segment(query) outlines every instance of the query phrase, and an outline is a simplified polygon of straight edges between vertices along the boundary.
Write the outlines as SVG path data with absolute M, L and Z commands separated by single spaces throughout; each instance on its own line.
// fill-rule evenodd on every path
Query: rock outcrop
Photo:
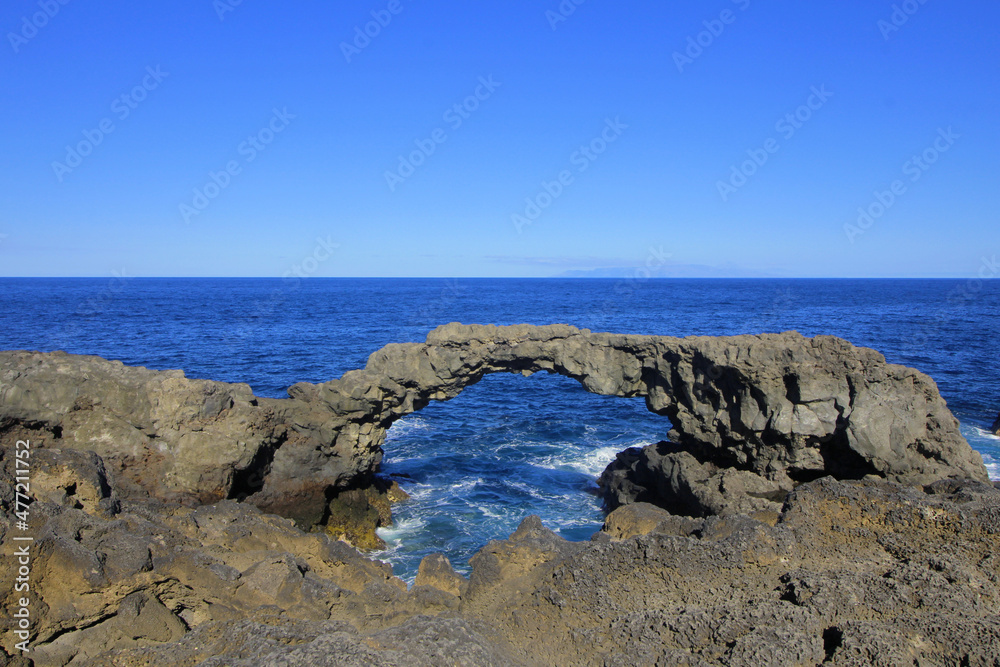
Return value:
M 99 455 L 117 477 L 121 492 L 130 497 L 155 497 L 168 502 L 207 503 L 229 498 L 254 488 L 253 463 L 286 442 L 293 432 L 278 417 L 275 407 L 283 402 L 256 398 L 248 385 L 186 379 L 181 371 L 155 371 L 94 357 L 58 353 L 4 352 L 0 354 L 0 440 L 5 446 L 17 440 L 30 440 L 36 449 L 53 448 L 91 451 Z
M 826 335 L 808 339 L 794 332 L 754 336 L 681 338 L 593 333 L 565 325 L 505 327 L 451 324 L 431 331 L 425 343 L 391 344 L 372 354 L 366 367 L 324 384 L 293 384 L 287 400 L 257 398 L 246 385 L 186 379 L 180 371 L 157 372 L 91 357 L 21 352 L 0 353 L 0 445 L 31 436 L 42 446 L 95 451 L 122 481 L 122 494 L 195 504 L 236 497 L 310 527 L 330 516 L 329 498 L 371 476 L 380 462 L 385 434 L 394 421 L 436 400 L 447 400 L 491 372 L 554 372 L 577 379 L 591 393 L 645 398 L 649 410 L 668 417 L 673 428 L 667 435 L 675 450 L 645 451 L 645 463 L 671 478 L 671 484 L 641 498 L 664 504 L 690 504 L 694 515 L 711 514 L 723 508 L 771 510 L 795 485 L 827 475 L 855 480 L 870 474 L 909 484 L 924 484 L 946 477 L 988 478 L 980 457 L 967 445 L 931 378 L 915 370 L 887 363 L 881 354 Z M 608 496 L 624 502 L 630 497 L 622 482 L 645 474 L 630 462 L 632 472 L 606 476 Z
M 471 561 L 474 567 L 460 613 L 495 625 L 515 660 L 523 664 L 640 665 L 785 665 L 950 664 L 993 665 L 1000 652 L 1000 562 L 994 548 L 1000 545 L 1000 491 L 980 481 L 942 481 L 921 489 L 878 480 L 838 481 L 829 477 L 798 486 L 771 523 L 740 515 L 687 520 L 654 507 L 623 507 L 609 515 L 605 528 L 588 544 L 567 543 L 529 519 L 509 541 L 490 543 Z
M 694 519 L 676 516 L 652 505 L 629 505 L 616 510 L 590 542 L 568 543 L 530 516 L 508 540 L 490 542 L 473 559 L 470 579 L 457 576 L 443 556 L 426 557 L 416 584 L 408 590 L 386 567 L 319 533 L 304 534 L 293 523 L 230 500 L 193 510 L 149 500 L 78 506 L 53 498 L 33 504 L 32 657 L 39 667 L 71 665 L 128 667 L 153 664 L 284 665 L 578 665 L 939 664 L 995 665 L 1000 639 L 1000 490 L 982 482 L 946 480 L 919 489 L 881 480 L 839 481 L 829 477 L 799 485 L 769 522 L 738 515 Z M 7 620 L 14 609 L 13 567 L 0 570 L 0 606 Z M 94 474 L 87 462 L 77 458 L 66 465 L 82 479 Z M 9 512 L 10 489 L 7 474 L 0 482 L 0 506 Z M 14 653 L 12 632 L 4 631 L 0 663 Z M 0 524 L 0 549 L 12 550 L 11 528 Z
M 6 555 L 25 545 L 16 536 L 30 534 L 30 590 L 15 593 L 16 566 L 0 568 L 4 619 L 13 619 L 19 596 L 28 595 L 32 614 L 32 658 L 37 665 L 77 664 L 109 651 L 175 642 L 186 636 L 191 628 L 208 628 L 234 621 L 245 623 L 280 612 L 284 618 L 309 621 L 365 622 L 367 628 L 380 626 L 370 615 L 401 613 L 386 602 L 404 596 L 407 587 L 386 564 L 364 558 L 354 548 L 318 533 L 307 534 L 296 528 L 291 520 L 262 513 L 253 506 L 230 500 L 194 508 L 152 500 L 122 500 L 106 475 L 101 458 L 71 450 L 38 449 L 31 452 L 31 487 L 37 499 L 31 504 L 28 534 L 3 521 L 0 525 L 0 541 Z M 15 467 L 11 448 L 0 450 L 0 512 L 13 517 Z M 4 648 L 12 654 L 13 633 L 5 631 Z
M 1000 412 L 998 415 L 991 428 L 992 432 L 997 435 L 1000 435 Z

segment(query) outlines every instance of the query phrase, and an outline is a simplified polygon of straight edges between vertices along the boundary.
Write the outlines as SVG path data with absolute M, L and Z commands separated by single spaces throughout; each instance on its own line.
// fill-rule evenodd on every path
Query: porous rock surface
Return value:
M 118 499 L 113 485 L 91 461 L 71 455 L 61 467 L 65 479 L 98 480 L 98 502 L 77 503 L 73 496 L 51 496 L 32 505 L 32 659 L 35 665 L 123 667 L 158 665 L 240 666 L 275 665 L 807 665 L 934 664 L 997 665 L 1000 637 L 1000 490 L 975 480 L 944 480 L 919 489 L 874 478 L 845 482 L 828 477 L 798 486 L 770 522 L 739 514 L 701 518 L 679 517 L 653 505 L 626 505 L 611 513 L 603 530 L 588 542 L 566 542 L 530 516 L 508 540 L 490 542 L 472 559 L 469 579 L 456 575 L 443 555 L 428 556 L 410 590 L 383 565 L 320 533 L 305 534 L 290 521 L 230 500 L 198 508 Z M 0 612 L 7 624 L 16 605 L 13 567 L 0 569 Z M 0 510 L 12 510 L 11 460 L 5 457 L 0 485 Z M 10 627 L 4 628 L 0 665 L 16 654 Z M 0 547 L 10 553 L 15 528 L 1 524 Z M 68 450 L 48 450 L 42 457 L 58 461 Z
M 181 371 L 158 372 L 91 357 L 23 352 L 0 352 L 0 445 L 31 435 L 43 446 L 95 451 L 122 479 L 122 493 L 179 502 L 200 503 L 242 497 L 258 507 L 313 526 L 329 514 L 328 498 L 372 474 L 381 460 L 385 433 L 394 421 L 435 401 L 449 399 L 490 372 L 554 372 L 577 379 L 588 392 L 645 399 L 649 410 L 670 418 L 672 451 L 645 452 L 646 461 L 604 481 L 611 506 L 637 499 L 689 505 L 688 514 L 707 515 L 728 507 L 737 511 L 772 509 L 796 484 L 826 475 L 855 480 L 870 474 L 912 485 L 948 477 L 988 478 L 981 459 L 967 444 L 932 379 L 913 369 L 887 363 L 881 354 L 826 335 L 808 339 L 796 333 L 690 338 L 593 333 L 566 325 L 508 326 L 449 324 L 433 330 L 425 343 L 390 344 L 372 354 L 365 368 L 319 385 L 300 383 L 289 388 L 290 399 L 257 398 L 247 385 L 186 379 Z M 642 469 L 652 467 L 674 480 L 654 493 L 642 485 Z

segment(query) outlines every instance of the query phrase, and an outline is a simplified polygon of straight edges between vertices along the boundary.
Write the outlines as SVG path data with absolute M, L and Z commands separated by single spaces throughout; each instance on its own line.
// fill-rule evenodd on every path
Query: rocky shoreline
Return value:
M 188 379 L 179 371 L 156 371 L 62 353 L 0 352 L 0 504 L 8 518 L 14 509 L 15 442 L 31 442 L 34 548 L 32 654 L 37 665 L 660 664 L 910 664 L 917 662 L 993 665 L 1000 646 L 1000 495 L 929 377 L 834 337 L 806 338 L 794 333 L 755 336 L 678 338 L 595 333 L 563 325 L 502 327 L 452 324 L 433 330 L 425 343 L 392 344 L 372 354 L 366 367 L 320 385 L 296 384 L 286 400 L 255 397 L 247 385 Z M 457 575 L 443 556 L 427 557 L 412 588 L 344 541 L 368 548 L 400 492 L 375 478 L 386 431 L 394 421 L 436 400 L 447 400 L 489 372 L 567 374 L 593 393 L 641 397 L 673 427 L 663 443 L 621 453 L 599 481 L 611 514 L 590 543 L 565 542 L 530 516 L 508 540 L 489 543 L 472 559 L 469 579 Z M 13 569 L 1 572 L 6 620 L 17 607 Z M 6 631 L 0 664 L 26 664 Z M 2 549 L 12 553 L 14 528 L 0 523 Z

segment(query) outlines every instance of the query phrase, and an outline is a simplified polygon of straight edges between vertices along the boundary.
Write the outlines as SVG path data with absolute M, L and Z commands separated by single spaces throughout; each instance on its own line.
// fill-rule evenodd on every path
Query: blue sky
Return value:
M 254 0 L 179 0 L 163 3 L 9 0 L 0 11 L 0 119 L 0 276 L 281 276 L 293 271 L 315 276 L 548 276 L 570 271 L 649 266 L 666 274 L 813 276 L 972 276 L 999 248 L 1000 62 L 996 37 L 1000 6 L 990 1 L 847 1 L 819 3 L 724 0 L 670 3 L 551 0 L 457 2 L 418 0 L 270 3 Z

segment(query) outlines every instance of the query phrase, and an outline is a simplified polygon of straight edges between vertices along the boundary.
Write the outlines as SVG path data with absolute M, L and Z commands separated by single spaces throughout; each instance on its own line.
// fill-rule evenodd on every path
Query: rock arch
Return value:
M 376 471 L 386 431 L 394 421 L 436 400 L 447 400 L 491 372 L 553 372 L 577 379 L 587 391 L 614 396 L 644 397 L 649 409 L 671 420 L 670 445 L 624 457 L 605 479 L 612 505 L 654 492 L 691 514 L 764 509 L 797 483 L 828 474 L 847 479 L 872 474 L 910 484 L 924 484 L 946 477 L 988 478 L 980 456 L 970 448 L 932 380 L 916 370 L 887 363 L 881 354 L 830 336 L 806 338 L 795 332 L 754 336 L 680 338 L 596 333 L 565 325 L 507 326 L 448 324 L 432 331 L 424 343 L 391 344 L 371 354 L 366 367 L 325 383 L 292 385 L 287 400 L 255 397 L 247 385 L 187 379 L 181 371 L 152 371 L 102 359 L 56 353 L 0 352 L 0 446 L 31 436 L 39 446 L 88 450 L 98 453 L 127 492 L 196 504 L 233 496 L 309 525 L 321 519 L 329 497 Z
M 754 336 L 680 338 L 596 333 L 566 325 L 531 326 L 460 325 L 455 323 L 432 330 L 425 343 L 391 344 L 372 354 L 365 368 L 320 385 L 298 384 L 288 389 L 293 403 L 324 407 L 332 418 L 309 439 L 331 442 L 325 461 L 352 462 L 348 476 L 374 471 L 381 459 L 381 445 L 392 422 L 437 400 L 448 400 L 489 373 L 558 373 L 578 380 L 586 390 L 599 394 L 645 398 L 648 409 L 671 419 L 673 449 L 659 452 L 659 475 L 674 478 L 676 488 L 660 491 L 684 495 L 703 513 L 763 508 L 799 483 L 830 474 L 840 478 L 858 478 L 871 474 L 919 485 L 952 475 L 987 480 L 981 459 L 960 436 L 957 423 L 929 377 L 911 368 L 886 363 L 882 354 L 827 335 L 808 339 L 795 332 Z M 288 484 L 302 468 L 299 448 L 286 446 L 276 452 L 266 484 L 253 501 L 289 513 L 283 499 L 297 497 L 298 506 L 314 491 Z M 727 498 L 711 497 L 711 488 L 728 484 Z M 628 493 L 612 494 L 612 502 L 628 498 Z M 620 475 L 618 487 L 630 481 Z

